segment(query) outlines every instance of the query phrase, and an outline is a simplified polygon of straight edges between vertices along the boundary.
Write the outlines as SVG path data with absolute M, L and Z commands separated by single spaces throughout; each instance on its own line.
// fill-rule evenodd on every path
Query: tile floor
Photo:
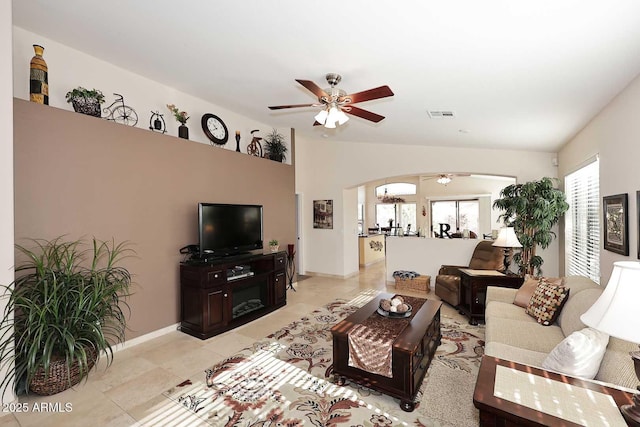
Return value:
M 12 412 L 6 407 L 0 417 L 0 427 L 92 426 L 99 427 L 107 426 L 200 425 L 197 419 L 186 419 L 182 423 L 170 421 L 170 416 L 158 409 L 167 403 L 167 399 L 162 396 L 162 392 L 187 378 L 202 378 L 204 369 L 308 313 L 314 309 L 337 298 L 352 298 L 367 289 L 386 290 L 384 263 L 378 263 L 360 270 L 358 275 L 345 279 L 313 277 L 300 281 L 296 286 L 297 292 L 288 291 L 286 306 L 262 318 L 228 332 L 204 341 L 177 331 L 173 332 L 116 353 L 113 364 L 107 369 L 103 360 L 91 373 L 88 380 L 71 389 L 53 396 L 45 397 L 31 395 L 20 398 L 19 406 L 12 409 L 27 408 L 26 412 Z M 388 292 L 395 292 L 392 285 Z M 433 291 L 428 296 L 435 298 Z

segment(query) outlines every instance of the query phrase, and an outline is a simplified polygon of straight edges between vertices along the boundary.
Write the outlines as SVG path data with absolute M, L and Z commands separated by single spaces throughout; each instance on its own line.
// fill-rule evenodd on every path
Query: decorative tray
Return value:
M 406 312 L 402 313 L 391 312 L 385 310 L 380 307 L 377 308 L 377 313 L 385 317 L 392 318 L 405 318 L 410 317 L 412 313 L 412 309 L 411 305 L 407 304 L 409 308 Z

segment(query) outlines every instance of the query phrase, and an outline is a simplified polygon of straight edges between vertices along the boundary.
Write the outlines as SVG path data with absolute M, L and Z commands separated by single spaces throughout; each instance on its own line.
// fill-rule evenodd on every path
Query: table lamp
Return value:
M 620 261 L 615 263 L 609 282 L 599 298 L 580 318 L 585 325 L 606 333 L 611 336 L 635 343 L 640 343 L 640 317 L 633 314 L 637 312 L 640 299 L 640 262 L 630 261 Z M 630 426 L 640 427 L 640 394 L 635 394 L 633 398 L 633 404 L 621 406 L 621 411 L 625 419 Z M 636 374 L 640 380 L 640 351 L 630 352 Z
M 515 231 L 513 227 L 504 227 L 500 229 L 497 237 L 492 246 L 504 248 L 504 264 L 505 268 L 504 272 L 507 273 L 509 270 L 510 261 L 512 248 L 521 248 L 522 246 L 517 237 Z

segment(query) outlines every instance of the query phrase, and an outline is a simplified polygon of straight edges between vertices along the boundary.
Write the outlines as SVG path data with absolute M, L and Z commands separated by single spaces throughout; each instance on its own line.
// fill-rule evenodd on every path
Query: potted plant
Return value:
M 184 139 L 188 139 L 189 137 L 188 127 L 185 125 L 190 117 L 187 112 L 179 110 L 174 104 L 167 104 L 167 108 L 170 110 L 174 117 L 180 124 L 178 131 L 179 131 L 179 137 Z
M 97 117 L 101 117 L 101 105 L 106 100 L 103 94 L 100 90 L 94 89 L 89 90 L 80 86 L 66 93 L 66 98 L 67 102 L 72 103 L 75 112 Z
M 494 201 L 493 207 L 505 211 L 498 217 L 504 221 L 505 226 L 513 227 L 522 246 L 521 252 L 514 255 L 514 260 L 518 266 L 520 274 L 541 275 L 542 271 L 541 267 L 544 261 L 540 256 L 536 255 L 536 246 L 546 249 L 557 235 L 552 230 L 569 207 L 564 194 L 561 190 L 554 188 L 554 182 L 551 178 L 545 177 L 540 180 L 507 186 L 500 191 L 501 198 Z
M 285 143 L 285 139 L 283 135 L 279 133 L 276 129 L 273 129 L 271 133 L 270 133 L 264 138 L 265 146 L 266 157 L 272 160 L 282 162 L 286 159 L 286 154 L 288 149 Z
M 277 252 L 279 249 L 279 244 L 278 240 L 274 239 L 273 239 L 269 241 L 269 245 L 271 252 Z
M 126 325 L 125 309 L 129 309 L 126 299 L 130 295 L 131 277 L 130 272 L 117 264 L 131 252 L 126 243 L 105 242 L 94 239 L 88 243 L 83 240 L 66 241 L 59 237 L 52 240 L 33 240 L 33 250 L 16 244 L 18 257 L 26 260 L 16 267 L 16 279 L 10 286 L 3 286 L 7 300 L 0 327 L 0 369 L 7 372 L 0 385 L 4 393 L 15 382 L 20 393 L 20 385 L 27 391 L 43 395 L 55 394 L 73 386 L 86 377 L 103 352 L 109 366 L 113 358 L 112 346 L 123 341 Z

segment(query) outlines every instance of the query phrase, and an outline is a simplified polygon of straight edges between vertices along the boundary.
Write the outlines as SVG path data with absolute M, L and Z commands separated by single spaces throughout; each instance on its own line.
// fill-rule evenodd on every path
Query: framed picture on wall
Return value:
M 623 255 L 629 256 L 628 229 L 628 209 L 627 207 L 628 197 L 627 193 L 603 197 L 604 240 L 604 249 Z
M 333 200 L 314 200 L 313 203 L 313 227 L 319 229 L 333 229 Z

